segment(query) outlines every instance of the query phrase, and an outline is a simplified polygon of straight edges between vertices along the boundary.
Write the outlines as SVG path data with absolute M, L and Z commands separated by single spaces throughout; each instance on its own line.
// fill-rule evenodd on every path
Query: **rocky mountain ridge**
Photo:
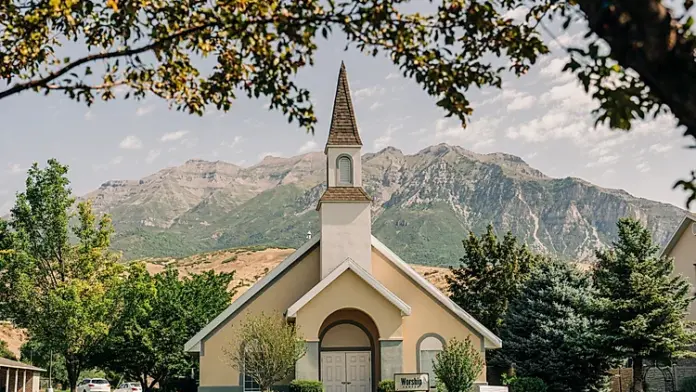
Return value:
M 363 155 L 363 181 L 365 189 L 373 198 L 373 233 L 410 263 L 430 265 L 454 265 L 461 254 L 461 241 L 470 229 L 479 233 L 491 222 L 499 232 L 510 230 L 534 249 L 568 259 L 585 260 L 591 257 L 595 248 L 609 244 L 615 235 L 615 221 L 622 216 L 638 217 L 649 225 L 657 241 L 664 243 L 685 212 L 671 205 L 635 197 L 622 190 L 601 188 L 578 178 L 550 178 L 518 157 L 504 153 L 478 154 L 456 146 L 439 144 L 410 155 L 392 147 Z M 267 157 L 255 165 L 243 167 L 220 161 L 190 160 L 180 166 L 167 168 L 139 180 L 111 180 L 83 197 L 92 199 L 96 211 L 112 213 L 117 231 L 113 247 L 124 251 L 127 258 L 151 256 L 183 256 L 205 251 L 258 244 L 297 247 L 304 241 L 307 231 L 318 232 L 318 216 L 315 210 L 316 204 L 324 189 L 326 160 L 322 152 L 314 152 L 289 158 Z

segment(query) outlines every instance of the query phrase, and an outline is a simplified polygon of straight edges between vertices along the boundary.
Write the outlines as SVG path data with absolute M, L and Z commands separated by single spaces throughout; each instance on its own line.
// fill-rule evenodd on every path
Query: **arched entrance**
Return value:
M 379 361 L 376 345 L 379 335 L 376 325 L 368 315 L 358 309 L 341 309 L 328 316 L 321 326 L 319 337 L 319 348 L 320 352 L 319 365 L 319 373 L 326 392 L 369 392 L 374 390 L 377 381 L 375 375 L 378 374 Z

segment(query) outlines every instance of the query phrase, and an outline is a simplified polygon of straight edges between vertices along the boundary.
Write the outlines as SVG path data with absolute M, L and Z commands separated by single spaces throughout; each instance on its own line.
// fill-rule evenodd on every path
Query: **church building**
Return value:
M 345 68 L 342 63 L 339 73 L 329 134 L 325 149 L 327 173 L 326 190 L 319 200 L 316 208 L 320 218 L 320 235 L 315 235 L 247 291 L 186 343 L 185 349 L 197 355 L 200 361 L 199 392 L 259 392 L 259 387 L 252 379 L 232 368 L 225 358 L 225 349 L 233 339 L 234 325 L 248 315 L 263 312 L 277 312 L 296 325 L 306 344 L 306 353 L 295 365 L 295 379 L 321 380 L 327 392 L 373 392 L 381 380 L 394 380 L 394 373 L 430 373 L 431 388 L 435 385 L 432 364 L 436 354 L 453 338 L 470 339 L 483 357 L 485 350 L 501 348 L 500 339 L 430 283 L 371 233 L 371 198 L 362 187 L 361 156 L 362 141 L 358 131 Z M 486 384 L 485 367 L 477 383 Z M 279 385 L 277 389 L 282 390 L 287 386 Z

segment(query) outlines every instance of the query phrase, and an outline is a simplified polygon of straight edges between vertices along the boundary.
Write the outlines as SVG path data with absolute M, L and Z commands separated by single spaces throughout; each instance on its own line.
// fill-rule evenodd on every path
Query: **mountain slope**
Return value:
M 622 190 L 605 189 L 576 178 L 553 179 L 526 164 L 521 158 L 506 154 L 477 154 L 459 147 L 439 144 L 409 156 L 392 147 L 363 156 L 363 186 L 373 198 L 373 233 L 410 263 L 430 265 L 455 265 L 461 253 L 461 241 L 470 229 L 480 234 L 490 222 L 500 231 L 510 230 L 537 251 L 546 252 L 563 258 L 583 260 L 591 257 L 595 248 L 608 244 L 615 235 L 615 224 L 618 217 L 633 216 L 646 222 L 659 242 L 665 243 L 672 229 L 682 217 L 683 211 L 671 205 L 634 197 Z M 188 161 L 184 165 L 165 169 L 138 181 L 110 181 L 84 197 L 92 198 L 97 211 L 112 213 L 117 231 L 114 247 L 123 251 L 127 258 L 151 256 L 183 256 L 205 251 L 257 244 L 296 247 L 304 242 L 307 231 L 318 232 L 318 216 L 314 207 L 324 188 L 325 156 L 317 152 L 289 158 L 267 157 L 255 166 L 245 168 L 222 162 Z

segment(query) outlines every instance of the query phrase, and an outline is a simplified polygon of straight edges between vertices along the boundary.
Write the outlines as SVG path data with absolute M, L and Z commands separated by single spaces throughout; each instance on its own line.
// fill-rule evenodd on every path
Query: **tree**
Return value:
M 267 315 L 262 313 L 257 315 L 247 315 L 236 328 L 235 337 L 224 350 L 228 363 L 242 374 L 246 374 L 259 384 L 262 391 L 270 391 L 272 386 L 290 376 L 296 363 L 305 353 L 305 341 L 299 336 L 295 325 L 287 324 L 282 316 L 278 314 Z
M 113 372 L 122 374 L 130 379 L 140 381 L 144 391 L 150 392 L 156 383 L 165 388 L 177 377 L 186 377 L 197 364 L 183 349 L 185 343 L 196 333 L 228 306 L 234 293 L 227 290 L 233 277 L 231 273 L 216 273 L 212 271 L 193 275 L 180 279 L 178 271 L 172 268 L 153 276 L 149 274 L 142 263 L 134 263 L 130 265 L 128 277 L 121 288 L 120 294 L 124 299 L 124 312 L 110 333 L 108 344 L 104 345 L 101 354 L 103 361 L 102 366 Z
M 683 276 L 673 276 L 673 260 L 660 254 L 659 246 L 653 243 L 650 232 L 636 219 L 623 218 L 618 221 L 618 238 L 609 249 L 596 251 L 597 263 L 592 275 L 597 292 L 596 314 L 601 321 L 599 330 L 603 340 L 601 346 L 607 355 L 617 358 L 631 358 L 633 365 L 633 384 L 636 392 L 643 392 L 644 366 L 648 360 L 663 360 L 685 354 L 696 337 L 685 318 L 687 309 L 693 298 L 690 292 L 690 286 Z
M 44 369 L 48 372 L 43 375 L 48 378 L 49 372 L 54 387 L 58 384 L 66 387 L 69 383 L 64 359 L 62 356 L 53 354 L 52 361 L 51 359 L 52 352 L 46 344 L 30 338 L 20 349 L 21 361 Z
M 66 176 L 67 168 L 51 158 L 46 168 L 40 169 L 36 163 L 29 169 L 25 192 L 19 193 L 8 224 L 0 224 L 0 241 L 4 248 L 0 254 L 0 299 L 4 305 L 4 311 L 22 328 L 26 328 L 31 337 L 64 358 L 70 388 L 74 391 L 81 370 L 89 366 L 94 349 L 103 343 L 119 309 L 119 302 L 114 290 L 120 279 L 121 268 L 115 261 L 117 257 L 108 250 L 112 228 L 110 218 L 105 215 L 97 222 L 89 202 L 78 203 L 76 213 L 71 212 L 74 203 Z M 69 219 L 75 215 L 76 223 L 72 230 L 76 242 L 70 242 Z
M 472 231 L 463 242 L 464 254 L 460 260 L 460 267 L 451 269 L 451 275 L 446 277 L 449 287 L 451 299 L 497 335 L 499 331 L 510 301 L 517 294 L 533 268 L 542 258 L 533 253 L 524 245 L 519 244 L 511 232 L 506 233 L 502 241 L 498 240 L 492 225 L 489 225 L 485 234 L 479 238 Z
M 513 365 L 520 375 L 526 377 L 537 377 L 544 381 L 550 392 L 579 392 L 602 391 L 607 381 L 607 374 L 613 363 L 612 359 L 598 347 L 600 340 L 598 321 L 588 316 L 593 304 L 591 279 L 589 275 L 578 270 L 570 264 L 560 261 L 552 261 L 539 264 L 534 270 L 518 296 L 511 301 L 501 334 L 504 344 L 498 357 L 508 365 Z
M 579 22 L 586 24 L 593 42 L 586 48 L 568 48 L 573 57 L 565 69 L 575 72 L 589 94 L 598 100 L 597 119 L 619 129 L 630 129 L 632 121 L 670 110 L 686 129 L 686 134 L 696 138 L 696 82 L 695 41 L 691 29 L 693 21 L 685 11 L 682 16 L 673 16 L 681 5 L 688 12 L 694 1 L 684 0 L 670 9 L 658 0 L 616 0 L 606 4 L 592 0 L 536 1 L 507 0 L 492 2 L 445 0 L 435 1 L 431 12 L 404 12 L 410 0 L 323 1 L 241 0 L 224 2 L 186 1 L 138 1 L 110 0 L 56 1 L 8 0 L 0 3 L 0 76 L 9 86 L 0 92 L 0 100 L 29 90 L 47 94 L 57 90 L 76 100 L 91 104 L 96 99 L 110 100 L 116 97 L 116 87 L 129 91 L 123 96 L 141 99 L 149 92 L 169 101 L 174 108 L 202 115 L 207 104 L 228 111 L 240 90 L 249 97 L 269 97 L 271 108 L 281 110 L 292 120 L 312 130 L 316 121 L 308 91 L 291 80 L 300 68 L 312 65 L 319 32 L 325 39 L 336 30 L 343 32 L 351 44 L 369 55 L 386 54 L 405 76 L 414 78 L 428 94 L 438 99 L 437 105 L 464 122 L 474 112 L 466 94 L 472 87 L 501 86 L 501 75 L 507 72 L 522 76 L 548 49 L 537 33 L 552 18 L 564 18 L 563 29 Z M 73 41 L 83 51 L 76 57 L 61 55 L 60 44 Z M 520 7 L 528 7 L 525 22 L 515 22 L 504 15 Z M 696 178 L 676 183 L 691 192 L 689 201 L 696 200 Z M 509 66 L 498 66 L 490 58 L 504 56 Z M 197 61 L 213 57 L 215 62 Z M 599 48 L 608 43 L 608 52 Z
M 6 341 L 0 341 L 0 356 L 1 358 L 5 358 L 13 360 L 17 360 L 17 359 L 14 353 L 10 350 Z
M 437 354 L 433 364 L 433 372 L 437 379 L 438 391 L 445 392 L 469 392 L 473 390 L 474 383 L 483 370 L 484 361 L 481 355 L 473 346 L 471 342 L 468 338 L 464 341 L 460 341 L 455 338 L 449 341 L 443 349 Z

